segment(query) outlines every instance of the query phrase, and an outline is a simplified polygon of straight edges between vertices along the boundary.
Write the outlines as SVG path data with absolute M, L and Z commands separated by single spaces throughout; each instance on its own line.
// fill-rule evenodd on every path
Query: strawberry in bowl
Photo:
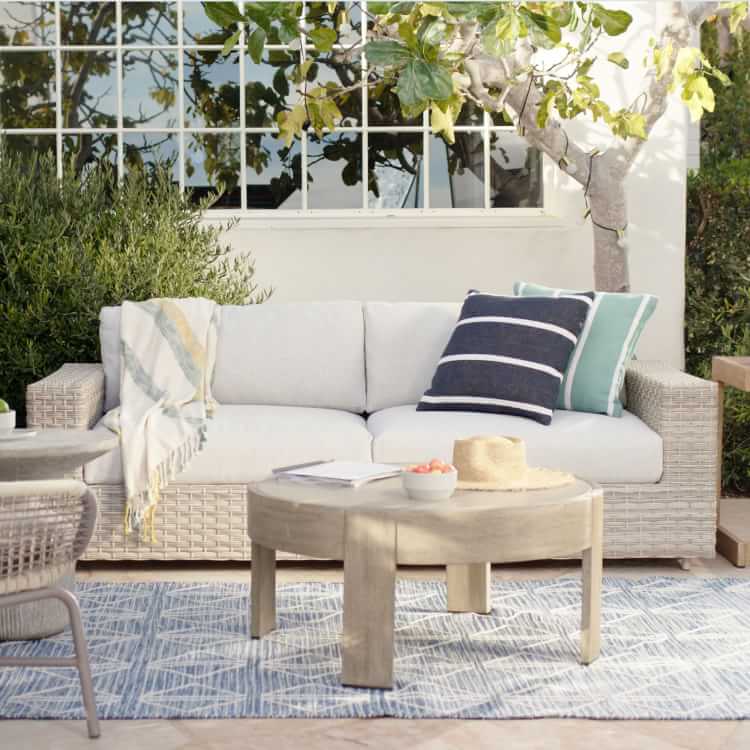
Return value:
M 454 467 L 435 458 L 426 463 L 410 465 L 402 471 L 402 484 L 407 494 L 411 499 L 431 501 L 445 500 L 451 497 L 455 490 L 457 479 L 457 471 Z

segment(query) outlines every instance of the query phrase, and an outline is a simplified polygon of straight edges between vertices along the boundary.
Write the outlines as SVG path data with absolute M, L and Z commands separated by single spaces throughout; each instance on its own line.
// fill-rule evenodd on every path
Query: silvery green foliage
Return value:
M 200 218 L 208 202 L 193 206 L 164 171 L 132 171 L 119 186 L 111 167 L 104 162 L 87 170 L 81 177 L 68 169 L 58 182 L 55 159 L 47 155 L 25 157 L 0 150 L 0 377 L 5 398 L 16 407 L 22 424 L 25 386 L 48 374 L 65 362 L 98 362 L 98 313 L 102 306 L 155 297 L 180 297 L 203 296 L 227 305 L 263 301 L 270 293 L 255 286 L 253 262 L 248 254 L 230 255 L 230 247 L 221 241 L 222 226 L 205 226 Z

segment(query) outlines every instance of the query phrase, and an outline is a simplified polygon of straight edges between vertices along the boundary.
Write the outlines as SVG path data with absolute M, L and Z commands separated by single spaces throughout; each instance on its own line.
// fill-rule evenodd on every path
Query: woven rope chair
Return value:
M 75 649 L 75 657 L 0 657 L 0 667 L 76 667 L 79 672 L 89 736 L 93 738 L 100 736 L 87 649 L 78 602 L 71 592 L 56 585 L 57 581 L 69 571 L 84 552 L 93 532 L 97 514 L 95 498 L 83 483 L 70 480 L 0 483 L 0 608 L 51 598 L 59 600 L 68 610 Z

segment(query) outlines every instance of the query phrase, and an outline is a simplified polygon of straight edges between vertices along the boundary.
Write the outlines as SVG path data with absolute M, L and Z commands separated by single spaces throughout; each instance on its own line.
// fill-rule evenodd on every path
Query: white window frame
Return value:
M 452 226 L 477 223 L 506 226 L 528 226 L 545 217 L 549 226 L 559 223 L 545 211 L 548 179 L 544 179 L 543 206 L 532 208 L 491 208 L 490 165 L 491 161 L 490 136 L 492 132 L 515 132 L 514 126 L 495 126 L 485 111 L 482 125 L 456 126 L 455 132 L 481 132 L 484 137 L 484 208 L 430 208 L 429 166 L 431 137 L 428 112 L 423 113 L 421 126 L 370 126 L 368 122 L 368 90 L 363 85 L 361 123 L 358 127 L 337 127 L 336 132 L 361 134 L 363 207 L 343 209 L 308 209 L 307 169 L 302 170 L 302 209 L 255 209 L 247 207 L 246 134 L 272 134 L 277 128 L 247 128 L 246 123 L 245 98 L 245 64 L 247 55 L 244 31 L 237 46 L 239 73 L 239 127 L 206 128 L 185 126 L 184 109 L 184 52 L 192 50 L 221 50 L 221 45 L 186 44 L 183 32 L 183 8 L 200 0 L 167 0 L 175 3 L 177 12 L 176 45 L 126 45 L 122 44 L 121 0 L 116 1 L 116 43 L 112 45 L 88 46 L 63 45 L 61 41 L 60 0 L 49 0 L 54 4 L 55 22 L 55 44 L 48 45 L 0 46 L 0 52 L 51 52 L 55 55 L 56 127 L 41 129 L 24 128 L 0 129 L 0 134 L 17 135 L 55 135 L 58 174 L 62 176 L 64 135 L 97 134 L 115 134 L 117 143 L 117 166 L 119 176 L 124 174 L 124 139 L 127 134 L 176 134 L 178 144 L 178 179 L 181 190 L 185 190 L 185 137 L 195 133 L 238 133 L 240 141 L 240 208 L 211 209 L 205 213 L 209 220 L 235 218 L 274 227 L 292 220 L 311 227 L 329 225 L 331 219 L 338 226 L 382 226 L 386 224 Z M 123 128 L 123 54 L 132 50 L 162 51 L 176 54 L 178 62 L 177 102 L 178 126 L 170 128 Z M 364 208 L 368 200 L 368 134 L 377 131 L 393 133 L 420 132 L 423 138 L 422 176 L 423 208 L 381 209 Z M 116 81 L 117 128 L 63 128 L 62 103 L 62 50 L 85 50 L 114 52 Z M 300 140 L 303 165 L 307 159 L 308 135 L 304 132 Z M 367 76 L 366 51 L 363 51 L 361 61 L 363 84 Z M 286 45 L 266 45 L 269 50 L 288 50 Z M 361 23 L 361 35 L 366 36 L 366 23 Z M 368 0 L 360 0 L 364 13 Z M 300 34 L 300 41 L 304 48 L 304 35 Z

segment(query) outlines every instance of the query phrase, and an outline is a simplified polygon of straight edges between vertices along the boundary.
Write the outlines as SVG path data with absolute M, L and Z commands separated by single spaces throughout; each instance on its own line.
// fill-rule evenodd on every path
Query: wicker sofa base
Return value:
M 192 560 L 241 561 L 250 560 L 250 544 L 247 534 L 247 513 L 246 484 L 207 485 L 176 484 L 164 489 L 155 518 L 155 542 L 145 541 L 135 534 L 125 537 L 123 524 L 124 492 L 120 485 L 91 485 L 99 506 L 98 523 L 84 560 Z M 609 558 L 672 558 L 713 557 L 715 553 L 715 529 L 716 502 L 707 500 L 705 494 L 681 492 L 674 485 L 660 484 L 605 485 L 604 557 Z M 301 559 L 296 555 L 279 553 L 279 559 Z

